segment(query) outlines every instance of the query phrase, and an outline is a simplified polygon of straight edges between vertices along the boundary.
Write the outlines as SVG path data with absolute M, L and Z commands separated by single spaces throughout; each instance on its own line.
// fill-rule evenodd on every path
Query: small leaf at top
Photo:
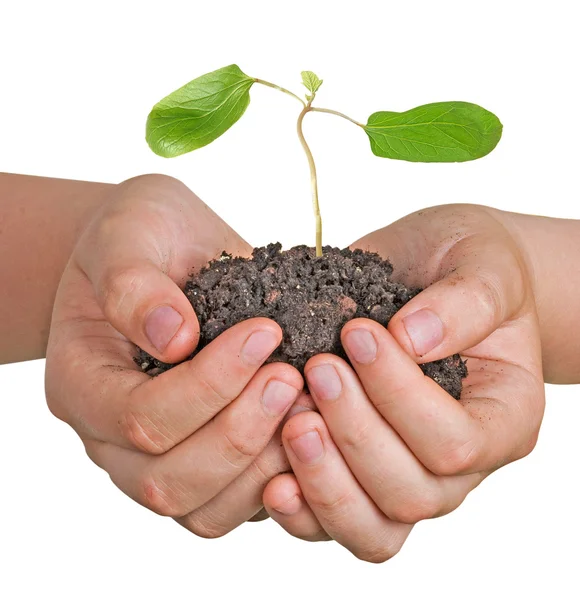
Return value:
M 370 139 L 371 149 L 376 156 L 416 162 L 462 162 L 476 159 L 484 156 L 493 150 L 499 141 L 502 133 L 502 124 L 494 114 L 475 104 L 458 102 L 440 102 L 420 106 L 405 112 L 377 112 L 372 114 L 364 128 Z
M 320 79 L 319 80 L 318 76 L 311 71 L 302 71 L 301 73 L 303 85 L 312 93 L 316 93 L 324 81 Z
M 243 73 L 237 65 L 231 65 L 198 77 L 169 95 L 155 105 L 148 116 L 146 127 L 146 140 L 153 152 L 164 157 L 175 157 L 207 145 L 227 131 L 244 113 L 250 101 L 249 91 L 255 80 Z

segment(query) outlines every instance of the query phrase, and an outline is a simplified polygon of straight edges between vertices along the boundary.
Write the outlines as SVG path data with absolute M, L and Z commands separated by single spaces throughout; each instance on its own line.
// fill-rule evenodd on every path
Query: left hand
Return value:
M 264 489 L 263 503 L 270 516 L 294 536 L 311 541 L 334 539 L 364 561 L 383 562 L 398 552 L 416 522 L 452 512 L 490 472 L 529 453 L 535 445 L 543 413 L 544 397 L 537 315 L 526 260 L 498 211 L 477 206 L 450 205 L 418 212 L 357 242 L 354 246 L 374 250 L 391 259 L 398 270 L 393 278 L 425 288 L 394 316 L 387 329 L 369 319 L 354 319 L 342 328 L 342 343 L 355 370 L 335 355 L 325 354 L 312 358 L 304 368 L 308 385 L 320 414 L 312 410 L 292 416 L 283 427 L 282 438 L 293 472 L 276 476 Z M 432 380 L 424 376 L 417 363 L 436 360 L 459 352 L 468 359 L 469 376 L 464 382 L 461 400 L 457 402 Z M 423 338 L 410 339 L 422 329 Z

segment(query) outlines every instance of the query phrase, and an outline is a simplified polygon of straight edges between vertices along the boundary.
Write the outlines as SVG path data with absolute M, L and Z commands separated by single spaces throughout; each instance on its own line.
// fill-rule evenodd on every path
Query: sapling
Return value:
M 312 105 L 323 81 L 311 71 L 302 71 L 302 81 L 307 91 L 304 98 L 276 84 L 246 75 L 237 65 L 230 65 L 197 78 L 158 102 L 149 113 L 146 129 L 146 139 L 151 149 L 162 157 L 175 157 L 207 145 L 222 135 L 240 119 L 249 105 L 251 86 L 258 84 L 279 90 L 301 104 L 297 119 L 297 133 L 307 158 L 310 170 L 316 230 L 315 253 L 305 245 L 282 252 L 280 243 L 254 249 L 252 258 L 233 257 L 224 252 L 188 281 L 184 290 L 196 313 L 200 327 L 200 339 L 194 354 L 229 327 L 244 319 L 259 316 L 275 319 L 284 331 L 283 342 L 267 361 L 287 361 L 301 371 L 309 357 L 322 352 L 332 352 L 348 360 L 340 343 L 340 331 L 345 322 L 355 317 L 370 318 L 386 326 L 393 315 L 420 290 L 408 288 L 390 278 L 393 268 L 390 262 L 371 252 L 327 247 L 322 247 L 322 222 L 318 199 L 316 165 L 303 133 L 303 119 L 310 112 L 328 113 L 345 119 L 365 132 L 375 156 L 417 162 L 459 162 L 477 159 L 491 152 L 501 137 L 502 125 L 495 115 L 477 105 L 465 102 L 441 102 L 423 105 L 404 112 L 379 111 L 371 114 L 365 125 L 338 111 Z M 467 373 L 464 362 L 456 356 L 421 365 L 422 369 L 454 397 L 459 399 L 462 379 Z M 170 367 L 141 350 L 136 360 L 143 370 L 154 376 Z
M 230 65 L 197 78 L 170 94 L 155 105 L 148 116 L 146 128 L 146 139 L 151 149 L 162 157 L 175 157 L 206 146 L 224 133 L 241 118 L 250 103 L 250 88 L 257 83 L 280 91 L 296 99 L 303 106 L 297 118 L 297 133 L 309 163 L 312 192 L 312 200 L 316 226 L 316 256 L 322 256 L 322 222 L 318 197 L 316 166 L 312 153 L 305 139 L 302 126 L 305 115 L 310 112 L 328 113 L 343 118 L 365 131 L 370 141 L 371 150 L 376 156 L 415 162 L 463 162 L 483 157 L 494 149 L 501 137 L 502 125 L 494 114 L 475 104 L 457 101 L 430 103 L 403 112 L 381 111 L 371 114 L 365 125 L 335 110 L 312 106 L 323 81 L 311 71 L 302 71 L 302 82 L 308 91 L 303 99 L 285 88 L 261 79 L 248 76 L 236 65 Z

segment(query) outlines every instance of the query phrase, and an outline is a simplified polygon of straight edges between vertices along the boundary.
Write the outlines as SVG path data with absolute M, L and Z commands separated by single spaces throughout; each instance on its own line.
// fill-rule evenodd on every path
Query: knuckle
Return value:
M 359 424 L 348 427 L 346 431 L 342 432 L 341 437 L 337 440 L 339 447 L 344 447 L 356 451 L 361 450 L 368 446 L 369 438 L 369 430 L 370 428 L 368 424 Z
M 121 184 L 127 187 L 131 187 L 137 185 L 145 185 L 149 186 L 154 185 L 163 185 L 170 184 L 184 186 L 178 179 L 168 175 L 156 173 L 148 173 L 135 176 L 125 181 Z M 140 202 L 141 198 L 139 198 Z
M 126 198 L 119 198 L 114 205 L 110 205 L 104 213 L 100 216 L 99 220 L 92 225 L 90 230 L 93 244 L 98 243 L 101 247 L 106 248 L 117 232 L 122 228 L 126 218 L 125 213 L 125 208 L 128 203 Z
M 355 553 L 356 557 L 363 561 L 375 564 L 380 564 L 386 562 L 394 556 L 389 550 L 379 549 L 380 550 L 366 551 Z
M 47 385 L 45 392 L 46 403 L 49 410 L 53 416 L 62 421 L 66 421 L 65 416 L 65 412 L 63 409 L 62 403 L 59 400 L 59 395 L 56 393 L 54 393 L 50 386 Z
M 231 528 L 222 523 L 207 511 L 200 509 L 186 516 L 186 527 L 196 536 L 207 539 L 216 539 L 222 537 L 231 531 Z
M 415 524 L 423 520 L 435 517 L 441 509 L 441 500 L 438 493 L 423 490 L 419 493 L 415 492 L 386 510 L 387 516 L 391 519 L 398 522 L 408 524 Z
M 449 449 L 442 452 L 435 453 L 431 460 L 430 469 L 435 475 L 444 476 L 456 475 L 469 473 L 473 469 L 478 458 L 477 448 L 472 439 L 467 441 L 450 445 Z
M 103 311 L 107 317 L 119 317 L 132 314 L 134 307 L 128 305 L 135 292 L 143 285 L 143 279 L 141 270 L 136 267 L 126 267 L 108 272 L 105 276 L 102 286 L 102 307 Z
M 175 496 L 159 478 L 152 475 L 147 475 L 142 483 L 142 504 L 150 510 L 162 516 L 177 518 L 182 516 L 188 512 L 181 504 Z
M 149 454 L 158 455 L 163 453 L 169 449 L 166 438 L 160 434 L 158 429 L 154 424 L 151 419 L 142 413 L 138 413 L 131 409 L 127 409 L 122 416 L 119 422 L 122 437 L 132 446 Z
M 308 499 L 308 503 L 313 509 L 317 509 L 324 515 L 326 520 L 333 523 L 340 522 L 346 519 L 352 510 L 353 500 L 353 495 L 350 491 L 334 496 L 328 496 L 324 494 L 312 495 Z
M 45 376 L 45 397 L 47 406 L 52 415 L 60 420 L 72 425 L 74 420 L 73 414 L 78 408 L 80 392 L 76 389 L 71 393 L 72 374 L 84 370 L 84 366 L 81 362 L 78 341 L 70 341 L 64 342 L 54 342 L 48 347 Z
M 248 476 L 258 485 L 263 485 L 271 480 L 278 475 L 285 472 L 291 467 L 286 454 L 282 448 L 278 447 L 275 452 L 261 453 L 252 464 L 251 469 L 248 469 Z
M 195 535 L 202 538 L 207 539 L 216 539 L 224 536 L 229 532 L 221 528 L 216 528 L 208 523 L 195 518 L 188 522 L 187 528 Z
M 250 460 L 255 459 L 262 450 L 259 438 L 240 430 L 240 425 L 238 422 L 237 426 L 229 427 L 225 427 L 223 433 L 224 446 L 223 453 L 223 457 L 230 463 L 234 465 L 246 464 Z
M 271 473 L 271 469 L 268 461 L 258 457 L 252 464 L 247 472 L 249 477 L 255 485 L 260 485 L 272 479 L 275 475 L 275 473 Z
M 190 405 L 195 408 L 201 415 L 209 419 L 215 415 L 216 411 L 220 411 L 231 402 L 233 398 L 225 395 L 219 388 L 208 380 L 206 374 L 196 367 L 192 360 L 191 367 L 194 384 L 190 392 Z
M 100 468 L 104 469 L 100 460 L 98 454 L 92 444 L 85 440 L 83 440 L 85 451 L 87 456 L 94 464 Z
M 371 546 L 371 547 L 363 549 L 354 553 L 357 558 L 366 562 L 377 564 L 383 563 L 394 557 L 398 552 L 400 548 L 392 548 L 388 546 L 380 546 L 382 547 Z
M 406 536 L 397 531 L 389 530 L 385 530 L 381 536 L 372 543 L 368 544 L 358 552 L 353 552 L 357 558 L 366 562 L 378 564 L 383 563 L 393 558 L 401 549 Z
M 516 454 L 516 460 L 524 458 L 530 454 L 535 448 L 537 444 L 539 435 L 539 430 L 536 430 L 530 437 L 527 442 L 522 445 L 519 450 Z
M 320 542 L 329 541 L 332 539 L 324 529 L 316 525 L 311 531 L 305 531 L 297 532 L 292 534 L 293 536 L 308 542 Z
M 504 316 L 505 310 L 504 301 L 500 286 L 500 282 L 495 280 L 490 276 L 476 275 L 473 279 L 470 292 L 477 304 L 483 308 L 482 314 L 490 313 L 490 320 L 494 321 L 496 316 Z

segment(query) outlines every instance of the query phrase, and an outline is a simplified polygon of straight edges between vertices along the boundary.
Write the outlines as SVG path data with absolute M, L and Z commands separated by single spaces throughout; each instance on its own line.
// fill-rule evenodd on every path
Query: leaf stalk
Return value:
M 364 127 L 363 124 L 351 118 L 344 114 L 334 110 L 323 108 L 315 107 L 311 107 L 311 111 L 318 112 L 332 114 L 340 117 L 360 127 Z
M 278 90 L 286 94 L 291 96 L 296 99 L 306 108 L 306 103 L 298 96 L 289 90 L 287 89 L 267 81 L 258 78 L 254 78 L 255 82 Z
M 277 90 L 299 101 L 302 108 L 297 121 L 297 132 L 310 168 L 313 207 L 316 223 L 316 256 L 322 256 L 322 224 L 318 196 L 316 168 L 312 154 L 303 134 L 303 120 L 308 111 L 332 114 L 350 122 L 362 129 L 368 137 L 373 154 L 380 157 L 423 163 L 445 163 L 470 161 L 485 156 L 493 150 L 501 138 L 503 127 L 497 116 L 476 104 L 460 101 L 430 103 L 402 112 L 380 111 L 370 114 L 365 125 L 335 110 L 313 107 L 312 103 L 323 82 L 313 71 L 301 71 L 302 84 L 308 90 L 304 99 L 287 89 L 265 80 L 248 76 L 235 63 L 196 78 L 155 104 L 148 116 L 146 127 L 146 140 L 153 152 L 166 158 L 175 157 L 207 145 L 219 137 L 241 118 L 250 102 L 249 90 L 255 82 Z

